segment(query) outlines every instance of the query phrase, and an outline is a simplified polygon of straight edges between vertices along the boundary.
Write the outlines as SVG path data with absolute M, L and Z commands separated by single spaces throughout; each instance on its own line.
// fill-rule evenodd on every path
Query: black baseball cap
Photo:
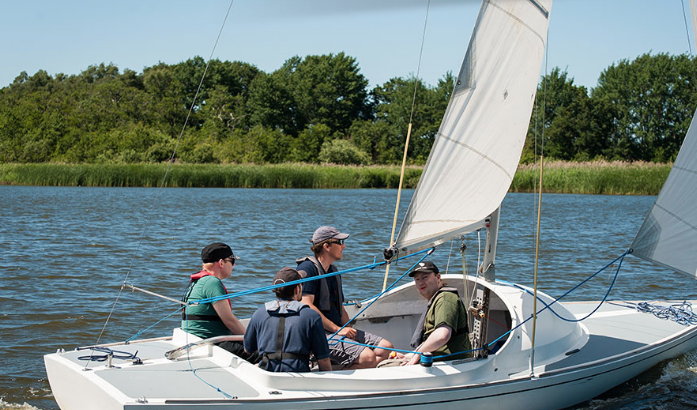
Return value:
M 424 261 L 426 262 L 419 262 L 418 264 L 409 274 L 410 277 L 414 277 L 416 273 L 439 273 L 439 269 L 437 267 L 434 263 L 429 261 Z
M 229 246 L 223 243 L 218 242 L 216 243 L 212 243 L 203 248 L 201 255 L 203 263 L 209 263 L 216 262 L 222 259 L 229 258 L 238 259 L 240 258 L 236 257 Z

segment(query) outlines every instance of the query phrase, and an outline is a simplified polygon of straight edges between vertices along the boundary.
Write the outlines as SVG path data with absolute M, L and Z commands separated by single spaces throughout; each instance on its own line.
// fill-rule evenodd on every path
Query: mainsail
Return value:
M 484 0 L 450 101 L 426 165 L 399 233 L 395 246 L 401 252 L 416 251 L 479 228 L 484 220 L 500 206 L 511 183 L 519 161 L 528 128 L 544 54 L 552 0 Z
M 696 111 L 672 169 L 654 204 L 639 230 L 631 246 L 633 255 L 690 275 L 697 278 L 697 206 L 697 145 L 697 111 Z M 690 0 L 693 28 L 697 41 L 697 0 Z

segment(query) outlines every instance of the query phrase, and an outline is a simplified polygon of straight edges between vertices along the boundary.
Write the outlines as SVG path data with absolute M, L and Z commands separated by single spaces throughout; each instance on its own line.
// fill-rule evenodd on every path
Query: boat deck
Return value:
M 586 345 L 576 353 L 571 354 L 565 359 L 545 367 L 547 372 L 581 365 L 623 354 L 655 344 L 668 337 L 677 333 L 690 329 L 672 320 L 659 318 L 652 313 L 638 312 L 634 307 L 623 302 L 606 302 L 590 317 L 581 322 L 589 331 L 589 339 Z M 571 302 L 563 305 L 579 319 L 584 318 L 597 306 L 597 302 Z M 656 302 L 657 305 L 668 306 L 674 302 Z M 691 301 L 692 305 L 697 307 L 697 301 Z

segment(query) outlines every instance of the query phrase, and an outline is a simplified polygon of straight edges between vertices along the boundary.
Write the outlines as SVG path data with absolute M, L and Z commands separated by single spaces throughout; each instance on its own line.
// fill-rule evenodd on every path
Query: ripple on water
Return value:
M 697 351 L 693 351 L 670 361 L 664 362 L 637 377 L 589 402 L 574 408 L 574 410 L 634 410 L 641 409 L 680 410 L 697 407 Z
M 47 380 L 44 378 L 34 379 L 26 377 L 13 377 L 4 375 L 0 375 L 0 384 L 4 387 L 0 396 L 0 410 L 18 409 L 24 410 L 58 409 L 54 399 Z M 21 403 L 14 398 L 22 398 Z M 33 403 L 28 405 L 27 401 Z

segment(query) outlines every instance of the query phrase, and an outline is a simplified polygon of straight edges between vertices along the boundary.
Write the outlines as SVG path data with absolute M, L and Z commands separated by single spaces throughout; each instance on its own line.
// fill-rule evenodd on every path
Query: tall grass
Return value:
M 641 162 L 628 163 L 619 161 L 611 162 L 602 161 L 584 162 L 565 162 L 557 161 L 544 164 L 543 181 L 543 191 L 553 193 L 604 194 L 643 195 L 657 195 L 666 179 L 673 164 L 660 164 Z M 534 164 L 519 167 L 510 189 L 513 192 L 533 192 L 539 184 L 539 166 Z
M 367 167 L 294 164 L 266 165 L 196 165 L 176 164 L 171 167 L 164 184 L 168 187 L 233 187 L 256 188 L 398 188 L 400 168 L 396 166 L 371 166 Z M 556 193 L 654 195 L 659 192 L 671 168 L 670 164 L 635 163 L 594 161 L 582 163 L 556 162 L 545 164 L 544 173 L 544 191 Z M 83 164 L 79 165 L 56 164 L 0 164 L 0 184 L 51 186 L 155 187 L 162 183 L 167 168 L 166 164 L 108 165 Z M 509 191 L 516 192 L 533 192 L 539 182 L 539 168 L 535 165 L 520 166 Z M 410 167 L 405 172 L 405 188 L 415 188 L 422 169 Z
M 194 165 L 176 164 L 171 167 L 165 179 L 167 164 L 106 165 L 84 164 L 75 165 L 59 164 L 0 164 L 0 184 L 51 186 L 156 187 L 161 185 L 164 178 L 164 186 L 171 187 L 233 187 L 258 188 L 398 188 L 400 170 L 397 166 L 388 166 L 354 167 L 350 166 L 328 166 L 297 164 L 263 165 Z M 421 172 L 421 168 L 408 168 L 405 172 L 405 187 L 415 187 Z

